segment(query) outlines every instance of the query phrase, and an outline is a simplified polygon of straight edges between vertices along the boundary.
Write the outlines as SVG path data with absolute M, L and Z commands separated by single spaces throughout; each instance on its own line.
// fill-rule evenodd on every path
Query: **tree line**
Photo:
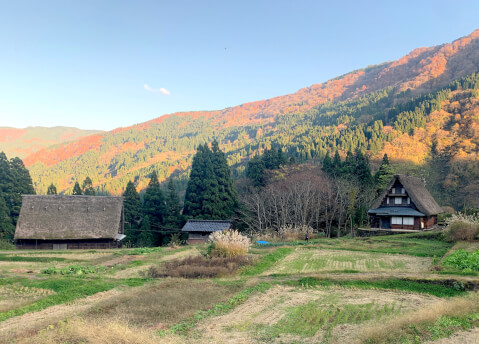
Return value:
M 17 157 L 8 160 L 4 152 L 0 152 L 0 241 L 12 241 L 14 236 L 16 225 L 20 211 L 21 205 L 21 194 L 35 194 L 31 177 L 28 171 L 25 167 L 22 160 Z

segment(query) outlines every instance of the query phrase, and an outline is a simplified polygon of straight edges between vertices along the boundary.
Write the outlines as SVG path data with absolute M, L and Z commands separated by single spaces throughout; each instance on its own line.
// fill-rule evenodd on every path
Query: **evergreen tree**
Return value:
M 151 227 L 155 228 L 155 230 L 160 230 L 165 221 L 166 213 L 166 209 L 165 200 L 160 185 L 156 171 L 153 171 L 150 178 L 150 181 L 146 189 L 144 197 L 143 211 L 145 215 L 148 215 L 148 219 L 150 223 Z
M 1 192 L 0 195 L 0 241 L 3 240 L 8 241 L 12 241 L 14 236 L 15 228 L 10 217 L 9 210 L 8 211 L 7 205 L 3 197 L 4 196 Z
M 185 204 L 183 214 L 188 217 L 210 219 L 227 219 L 233 216 L 238 206 L 237 198 L 231 177 L 231 173 L 224 154 L 218 147 L 218 143 L 214 140 L 211 151 L 207 144 L 200 145 L 194 158 L 185 197 Z
M 332 169 L 334 172 L 334 174 L 339 174 L 342 168 L 342 163 L 340 155 L 338 150 L 337 149 L 333 158 L 332 165 Z
M 354 171 L 354 175 L 358 180 L 363 188 L 365 187 L 372 186 L 373 182 L 373 178 L 371 174 L 371 170 L 368 157 L 359 150 L 357 150 L 355 158 L 356 162 L 355 170 Z
M 57 190 L 56 186 L 52 183 L 51 184 L 48 188 L 47 191 L 47 195 L 55 195 L 57 194 Z
M 356 163 L 355 158 L 351 151 L 348 151 L 344 162 L 342 165 L 341 171 L 343 176 L 348 176 L 352 175 L 355 171 L 356 167 Z
M 265 165 L 262 159 L 259 158 L 259 156 L 255 155 L 252 159 L 248 161 L 246 173 L 247 178 L 248 178 L 252 181 L 254 186 L 257 187 L 266 185 L 265 184 L 265 180 L 264 176 L 265 170 Z
M 138 228 L 142 216 L 141 211 L 141 202 L 139 193 L 138 193 L 134 184 L 132 181 L 129 181 L 123 194 L 124 200 L 123 202 L 124 206 L 124 214 L 125 224 L 126 228 Z
M 80 186 L 78 182 L 75 182 L 75 184 L 73 188 L 73 193 L 71 194 L 76 195 L 82 195 L 82 188 L 81 190 Z
M 129 181 L 123 194 L 124 200 L 123 202 L 124 206 L 125 234 L 126 235 L 125 242 L 129 242 L 132 246 L 137 246 L 139 238 L 140 232 L 136 229 L 138 229 L 141 222 L 141 216 L 142 218 L 141 210 L 142 212 L 140 196 L 133 182 Z
M 96 194 L 92 184 L 92 180 L 87 176 L 83 182 L 82 186 L 83 194 L 89 196 L 95 196 Z
M 394 175 L 394 172 L 392 167 L 389 162 L 389 160 L 387 154 L 384 154 L 381 165 L 375 175 L 374 179 L 377 193 L 379 193 L 383 191 L 391 180 Z
M 170 178 L 168 184 L 168 190 L 166 198 L 166 205 L 167 213 L 165 225 L 168 228 L 178 228 L 178 229 L 182 227 L 184 223 L 183 217 L 181 213 L 181 207 L 179 197 L 174 184 L 173 178 Z
M 278 167 L 281 166 L 286 165 L 288 160 L 283 152 L 282 148 L 280 147 L 278 150 L 277 157 L 278 163 Z
M 330 156 L 329 152 L 327 152 L 323 162 L 322 170 L 326 173 L 330 175 L 332 174 L 334 168 L 333 163 Z
M 148 215 L 145 215 L 145 216 L 142 221 L 142 223 L 138 237 L 137 246 L 142 247 L 150 247 L 155 245 L 155 235 L 151 227 L 150 220 Z

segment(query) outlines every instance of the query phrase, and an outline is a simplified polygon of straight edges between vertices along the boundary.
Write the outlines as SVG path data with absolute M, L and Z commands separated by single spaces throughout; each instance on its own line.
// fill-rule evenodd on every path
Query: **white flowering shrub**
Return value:
M 446 240 L 449 241 L 454 242 L 463 240 L 467 241 L 471 241 L 478 237 L 479 233 L 479 217 L 472 215 L 467 215 L 460 213 L 456 213 L 450 217 L 445 220 L 447 226 L 443 233 Z
M 212 248 L 209 254 L 214 257 L 224 257 L 228 258 L 246 255 L 251 244 L 250 240 L 247 236 L 243 235 L 236 230 L 231 230 L 227 231 L 215 232 L 209 236 L 209 240 L 212 244 Z
M 308 234 L 310 238 L 313 232 L 313 228 L 307 225 L 295 226 L 289 224 L 280 227 L 278 233 L 279 236 L 284 239 L 304 239 L 306 235 L 307 234 Z

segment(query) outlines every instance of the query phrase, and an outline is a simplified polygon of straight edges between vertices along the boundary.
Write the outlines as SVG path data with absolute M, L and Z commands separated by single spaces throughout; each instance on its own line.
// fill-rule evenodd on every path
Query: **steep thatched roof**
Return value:
M 394 175 L 394 176 L 384 191 L 375 201 L 372 206 L 372 210 L 380 207 L 382 201 L 390 191 L 397 180 L 402 184 L 412 201 L 416 206 L 419 211 L 428 216 L 435 215 L 442 213 L 442 209 L 437 203 L 419 178 L 405 175 L 399 175 Z
M 22 195 L 22 206 L 18 220 L 14 239 L 37 239 L 41 240 L 68 239 L 114 239 L 118 233 L 121 223 L 123 208 L 123 197 L 77 196 L 55 195 L 43 196 Z
M 218 220 L 188 220 L 182 229 L 183 232 L 210 232 L 221 231 L 230 229 L 232 225 L 232 221 Z

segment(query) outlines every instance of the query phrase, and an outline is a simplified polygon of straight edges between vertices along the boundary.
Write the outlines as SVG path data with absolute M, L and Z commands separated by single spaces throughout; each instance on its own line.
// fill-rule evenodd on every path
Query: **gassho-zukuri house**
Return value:
M 404 175 L 394 175 L 387 187 L 373 204 L 372 208 L 368 211 L 371 227 L 376 228 L 390 230 L 422 230 L 429 229 L 437 224 L 437 216 L 442 210 L 427 189 L 421 179 L 415 177 Z
M 121 246 L 121 242 L 124 238 L 123 198 L 119 197 L 52 195 L 43 196 L 31 195 L 22 195 L 22 205 L 18 220 L 14 238 L 18 249 L 95 249 L 116 248 Z
M 188 220 L 186 224 L 183 226 L 182 231 L 188 233 L 188 238 L 187 240 L 188 244 L 198 244 L 207 242 L 210 234 L 214 232 L 228 230 L 232 228 L 232 221 L 222 220 Z

